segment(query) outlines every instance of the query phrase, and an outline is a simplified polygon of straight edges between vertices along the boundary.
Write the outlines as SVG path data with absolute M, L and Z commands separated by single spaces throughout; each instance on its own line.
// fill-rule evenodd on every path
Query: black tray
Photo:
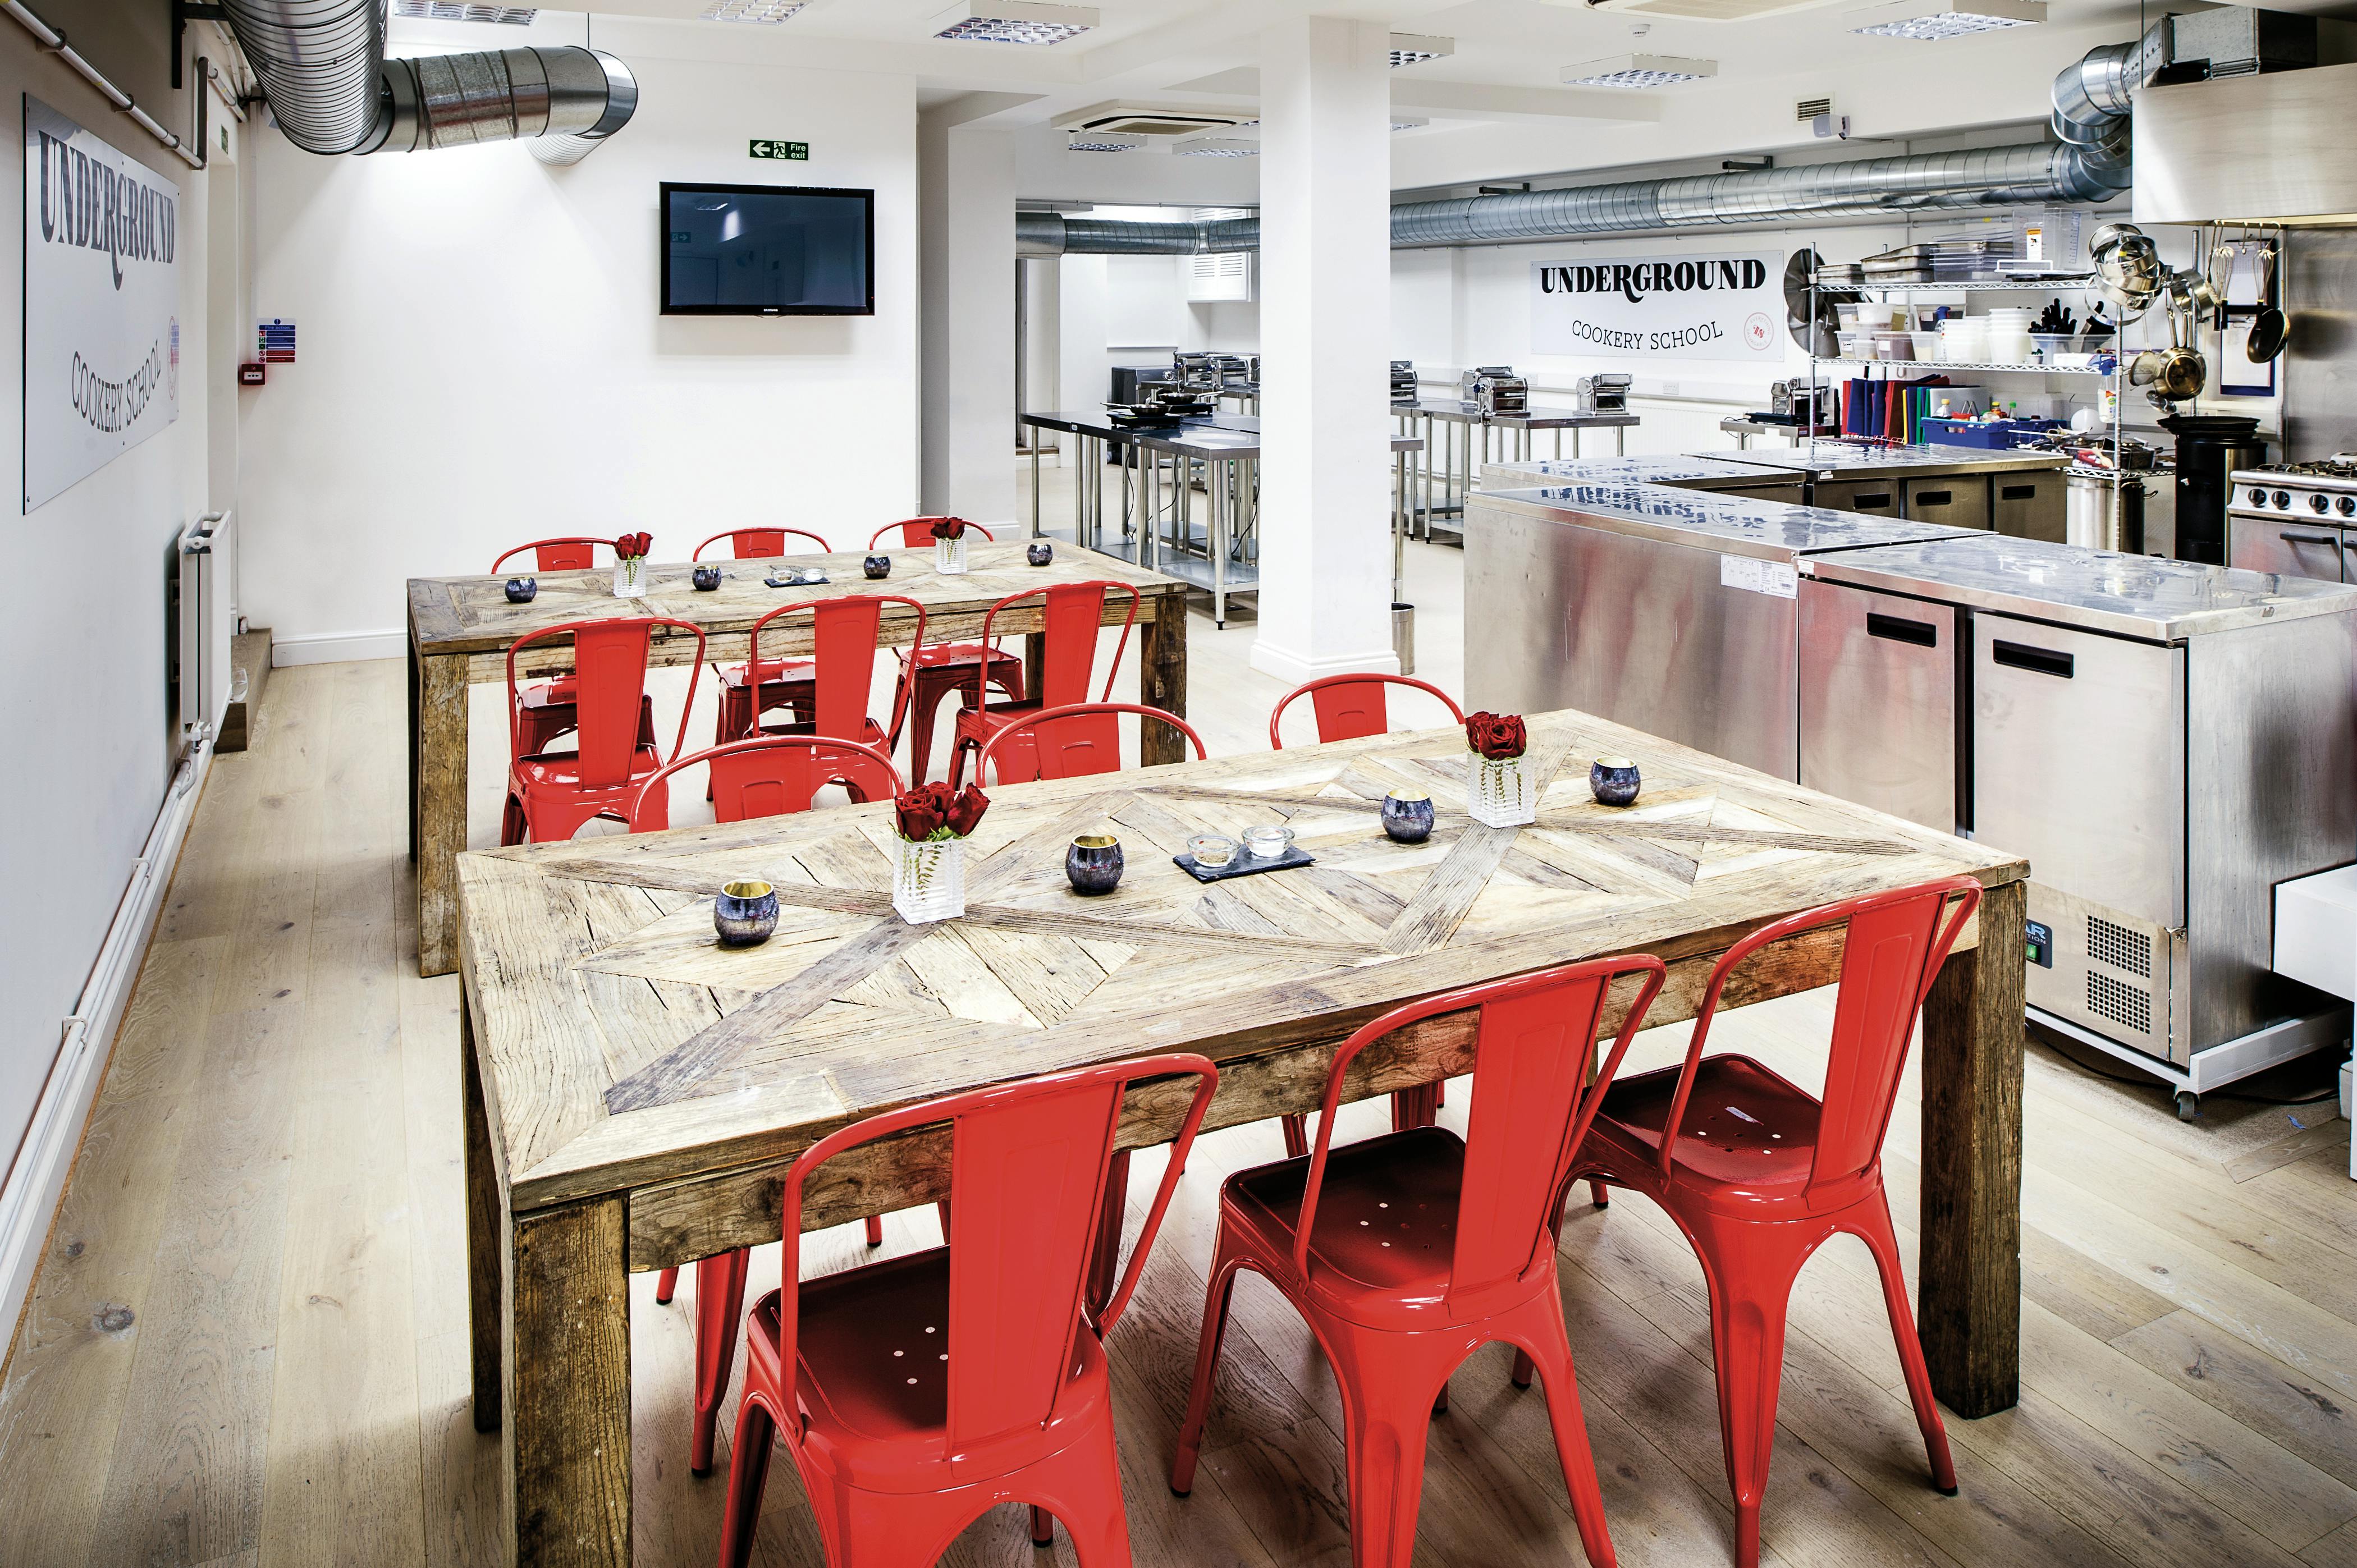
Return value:
M 1314 857 L 1297 845 L 1288 845 L 1285 854 L 1274 859 L 1265 859 L 1254 856 L 1240 849 L 1235 857 L 1225 866 L 1208 868 L 1198 865 L 1192 854 L 1183 854 L 1173 857 L 1174 863 L 1200 882 L 1210 883 L 1234 877 L 1297 867 L 1314 864 Z

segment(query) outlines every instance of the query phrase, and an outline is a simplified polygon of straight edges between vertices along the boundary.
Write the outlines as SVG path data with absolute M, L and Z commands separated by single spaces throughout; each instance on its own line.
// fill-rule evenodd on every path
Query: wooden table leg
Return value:
M 1092 1317 L 1102 1313 L 1119 1283 L 1120 1250 L 1126 1211 L 1130 1150 L 1115 1151 L 1109 1162 L 1099 1227 L 1086 1287 L 1086 1303 Z
M 509 1229 L 511 1287 L 506 1305 L 507 1413 L 504 1446 L 515 1568 L 626 1568 L 631 1558 L 631 1490 L 630 1320 L 627 1282 L 627 1208 L 620 1197 L 610 1197 L 516 1215 Z
M 420 703 L 420 660 L 415 643 L 414 639 L 405 641 L 407 717 L 406 751 L 407 770 L 406 779 L 408 817 L 408 854 L 413 864 L 416 861 L 418 851 L 418 725 Z
M 1045 633 L 1025 634 L 1023 659 L 1025 675 L 1026 701 L 1041 703 L 1044 700 L 1044 666 L 1047 640 Z
M 2018 1397 L 2026 885 L 2016 883 L 1988 890 L 1980 907 L 1978 948 L 1951 956 L 1934 984 L 1923 1010 L 1919 1326 L 1934 1391 L 1957 1414 L 1975 1419 L 2014 1406 Z
M 1187 607 L 1183 593 L 1170 593 L 1156 597 L 1144 626 L 1139 656 L 1140 703 L 1158 708 L 1183 718 L 1187 713 Z M 1147 721 L 1141 723 L 1141 763 L 1146 766 L 1191 759 L 1191 752 L 1184 736 L 1168 725 Z
M 478 1432 L 498 1431 L 502 1422 L 501 1352 L 504 1233 L 497 1173 L 473 1025 L 471 1003 L 462 992 L 460 1015 L 461 1080 L 464 1114 L 465 1185 L 473 1385 L 473 1420 Z
M 467 665 L 464 657 L 445 655 L 421 660 L 414 738 L 416 754 L 414 801 L 420 975 L 430 976 L 451 972 L 457 967 L 458 922 L 454 861 L 467 843 L 468 713 Z

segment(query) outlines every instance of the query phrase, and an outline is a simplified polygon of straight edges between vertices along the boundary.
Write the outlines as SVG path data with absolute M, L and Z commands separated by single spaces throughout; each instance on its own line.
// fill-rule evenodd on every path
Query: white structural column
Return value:
M 1263 33 L 1261 171 L 1263 445 L 1258 635 L 1250 657 L 1254 667 L 1290 683 L 1342 671 L 1396 671 L 1390 633 L 1388 328 L 1390 320 L 1388 30 L 1383 24 L 1314 16 L 1290 19 Z
M 1012 133 L 961 124 L 999 95 L 974 94 L 924 111 L 920 115 L 918 143 L 920 199 L 921 506 L 926 514 L 953 513 L 998 530 L 1016 516 L 1016 249 L 1015 245 L 1016 159 Z

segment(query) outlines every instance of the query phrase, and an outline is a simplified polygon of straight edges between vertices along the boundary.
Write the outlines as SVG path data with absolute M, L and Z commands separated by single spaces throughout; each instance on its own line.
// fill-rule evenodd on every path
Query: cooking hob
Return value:
M 2311 462 L 2273 464 L 2235 470 L 2229 478 L 2233 489 L 2230 510 L 2244 515 L 2291 514 L 2346 524 L 2357 522 L 2357 456 L 2341 454 Z

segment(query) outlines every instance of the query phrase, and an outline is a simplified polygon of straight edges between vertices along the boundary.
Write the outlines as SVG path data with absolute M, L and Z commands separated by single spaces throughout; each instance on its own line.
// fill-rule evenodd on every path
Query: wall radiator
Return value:
M 215 736 L 231 698 L 231 643 L 236 628 L 234 596 L 237 542 L 232 512 L 208 513 L 183 530 L 178 540 L 177 678 L 179 727 L 184 741 Z

